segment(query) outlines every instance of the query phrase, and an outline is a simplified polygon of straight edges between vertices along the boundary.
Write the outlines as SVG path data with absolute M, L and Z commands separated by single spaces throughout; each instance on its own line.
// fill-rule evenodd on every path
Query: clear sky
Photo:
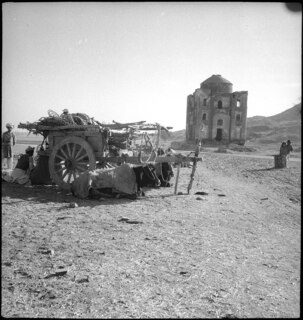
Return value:
M 269 116 L 282 112 L 301 101 L 301 46 L 302 12 L 290 12 L 283 3 L 243 2 L 42 2 L 10 3 L 2 3 L 3 24 L 2 89 L 2 130 L 8 121 L 13 123 L 16 129 L 20 122 L 32 122 L 48 115 L 46 110 L 51 109 L 60 114 L 65 107 L 71 112 L 82 112 L 102 122 L 129 122 L 145 120 L 152 123 L 157 122 L 178 130 L 185 128 L 187 97 L 206 79 L 214 74 L 218 74 L 232 82 L 234 91 L 248 91 L 248 116 L 260 115 Z

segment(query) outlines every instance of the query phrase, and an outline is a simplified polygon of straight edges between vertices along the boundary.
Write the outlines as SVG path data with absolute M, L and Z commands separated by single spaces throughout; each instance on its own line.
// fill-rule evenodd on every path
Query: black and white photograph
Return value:
M 301 274 L 301 171 L 302 9 L 301 2 L 203 2 L 179 1 L 99 2 L 8 2 L 2 2 L 2 66 L 1 123 L 2 127 L 1 278 L 1 317 L 8 318 L 101 319 L 254 318 L 299 318 L 301 314 L 300 302 Z

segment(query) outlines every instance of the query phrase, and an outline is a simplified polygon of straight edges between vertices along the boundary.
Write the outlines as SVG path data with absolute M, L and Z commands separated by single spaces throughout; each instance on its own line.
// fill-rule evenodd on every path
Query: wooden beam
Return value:
M 154 161 L 150 161 L 149 163 L 165 163 L 163 162 L 170 163 L 177 163 L 177 164 L 193 162 L 195 158 L 193 157 L 186 157 L 182 158 L 175 156 L 167 156 L 163 157 L 158 156 Z M 98 157 L 97 160 L 100 161 L 111 162 L 115 163 L 120 162 L 125 160 L 126 163 L 130 163 L 139 164 L 139 158 L 136 156 L 128 156 L 124 157 L 120 156 L 115 156 L 111 157 Z M 149 157 L 145 156 L 141 156 L 143 161 L 147 161 Z M 202 158 L 198 158 L 195 160 L 199 161 L 202 161 Z

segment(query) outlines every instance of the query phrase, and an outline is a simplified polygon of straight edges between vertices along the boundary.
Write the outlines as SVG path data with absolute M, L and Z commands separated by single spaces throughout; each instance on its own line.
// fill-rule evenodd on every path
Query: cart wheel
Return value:
M 49 167 L 50 175 L 53 181 L 63 190 L 70 191 L 71 187 L 71 183 L 83 172 L 89 170 L 94 170 L 96 166 L 96 159 L 92 149 L 88 142 L 82 138 L 78 137 L 67 137 L 61 141 L 54 147 L 49 159 Z

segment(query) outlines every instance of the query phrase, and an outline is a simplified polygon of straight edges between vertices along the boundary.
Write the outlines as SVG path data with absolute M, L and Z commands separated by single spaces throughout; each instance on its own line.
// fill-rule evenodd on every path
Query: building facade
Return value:
M 207 144 L 219 144 L 236 143 L 244 146 L 246 138 L 247 101 L 248 91 L 243 91 L 233 92 L 233 84 L 219 75 L 213 75 L 201 83 L 200 88 L 196 89 L 193 94 L 188 95 L 187 100 L 186 135 L 187 142 L 194 143 L 201 141 Z

